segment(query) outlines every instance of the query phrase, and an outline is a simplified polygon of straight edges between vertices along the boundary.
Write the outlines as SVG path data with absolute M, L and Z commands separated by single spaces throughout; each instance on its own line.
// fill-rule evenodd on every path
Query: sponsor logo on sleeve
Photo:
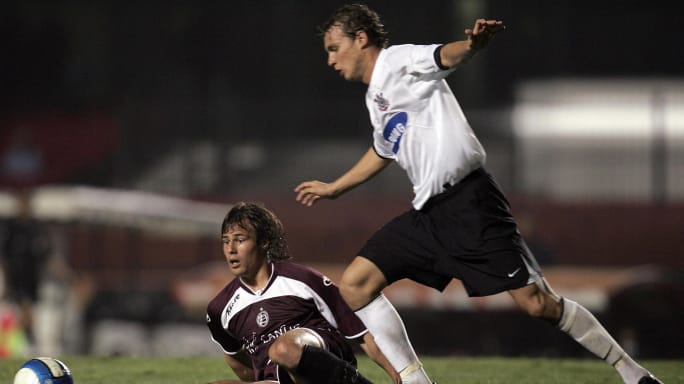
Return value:
M 399 112 L 392 116 L 387 123 L 384 128 L 383 133 L 383 137 L 392 144 L 392 150 L 395 155 L 399 151 L 399 147 L 402 137 L 405 132 L 408 119 L 408 116 L 406 112 Z

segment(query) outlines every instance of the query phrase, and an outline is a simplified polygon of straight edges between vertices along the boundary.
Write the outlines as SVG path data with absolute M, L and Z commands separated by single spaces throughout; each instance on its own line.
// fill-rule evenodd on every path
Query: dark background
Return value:
M 0 118 L 7 132 L 8 122 L 32 116 L 50 114 L 106 116 L 116 123 L 119 156 L 116 177 L 125 178 L 123 167 L 149 157 L 156 147 L 168 146 L 177 141 L 204 138 L 225 141 L 252 139 L 366 137 L 368 130 L 362 103 L 363 86 L 344 84 L 327 66 L 317 28 L 340 3 L 327 1 L 56 1 L 28 0 L 5 3 L 0 14 Z M 438 43 L 460 38 L 476 17 L 497 18 L 506 22 L 507 30 L 462 73 L 449 78 L 464 109 L 511 104 L 515 85 L 524 79 L 565 76 L 594 77 L 645 77 L 682 76 L 684 57 L 679 51 L 683 31 L 676 1 L 604 1 L 425 1 L 368 1 L 381 14 L 393 43 Z
M 224 87 L 234 89 L 243 99 L 266 100 L 337 98 L 343 88 L 332 71 L 326 70 L 324 53 L 316 27 L 326 19 L 338 3 L 322 1 L 143 1 L 29 1 L 6 2 L 0 20 L 2 35 L 2 109 L 4 116 L 43 109 L 78 111 L 116 107 L 133 95 L 141 92 L 180 97 L 195 93 L 211 97 L 214 80 L 225 80 Z M 532 77 L 573 75 L 586 76 L 681 76 L 683 60 L 677 48 L 682 31 L 676 2 L 662 1 L 445 1 L 427 3 L 404 1 L 371 1 L 367 3 L 380 12 L 394 44 L 445 42 L 463 37 L 463 29 L 471 26 L 475 16 L 505 20 L 508 28 L 478 63 L 483 65 L 482 88 L 491 90 L 486 97 L 462 97 L 464 103 L 473 105 L 511 101 L 511 87 L 519 80 Z M 475 8 L 472 18 L 463 14 L 468 8 Z M 226 89 L 213 91 L 224 94 Z
M 299 261 L 346 263 L 372 230 L 409 205 L 410 193 L 379 182 L 370 188 L 378 194 L 356 194 L 309 211 L 295 205 L 292 189 L 302 177 L 315 177 L 319 169 L 337 175 L 356 155 L 336 150 L 335 143 L 359 142 L 359 152 L 370 143 L 370 130 L 363 101 L 364 85 L 344 83 L 328 66 L 317 28 L 341 2 L 302 0 L 190 1 L 27 0 L 4 2 L 0 9 L 0 156 L 26 144 L 42 151 L 42 168 L 28 175 L 0 174 L 0 188 L 9 189 L 50 185 L 84 185 L 145 191 L 145 172 L 163 157 L 209 141 L 219 150 L 254 142 L 270 151 L 265 167 L 257 172 L 228 170 L 220 157 L 215 163 L 221 181 L 197 189 L 194 174 L 203 167 L 185 163 L 189 175 L 178 190 L 168 186 L 164 192 L 188 198 L 226 202 L 259 197 L 280 216 L 288 230 L 291 249 Z M 668 0 L 606 0 L 368 1 L 382 16 L 393 44 L 446 42 L 464 38 L 464 32 L 478 17 L 502 19 L 507 26 L 488 49 L 447 79 L 468 116 L 475 122 L 477 133 L 491 153 L 516 151 L 509 125 L 481 118 L 492 110 L 511 108 L 519 85 L 527 80 L 564 78 L 599 79 L 681 79 L 684 75 L 680 3 Z M 514 204 L 514 212 L 532 215 L 542 232 L 539 239 L 555 252 L 550 264 L 583 268 L 622 268 L 654 263 L 660 273 L 643 287 L 640 281 L 610 293 L 613 306 L 600 316 L 612 327 L 636 333 L 643 357 L 681 357 L 682 330 L 674 324 L 684 317 L 681 251 L 684 208 L 681 201 L 585 201 L 559 202 L 520 193 L 515 184 L 514 163 L 498 174 Z M 221 261 L 216 233 L 199 237 L 165 236 L 131 227 L 77 222 L 58 223 L 68 264 L 79 274 L 92 277 L 100 287 L 89 310 L 89 325 L 106 316 L 153 323 L 176 318 L 162 310 L 165 304 L 179 310 L 169 292 L 179 275 L 200 264 Z M 513 315 L 503 326 L 498 312 L 423 313 L 423 308 L 403 312 L 420 353 L 586 355 L 573 344 L 553 340 L 538 346 L 528 341 L 560 337 L 554 329 L 540 328 L 527 317 Z M 446 342 L 435 346 L 428 331 L 451 321 L 457 329 Z M 309 164 L 308 150 L 341 163 Z M 309 142 L 334 143 L 317 150 Z M 509 345 L 498 344 L 512 335 L 518 338 Z M 237 194 L 233 187 L 251 182 Z M 622 326 L 623 318 L 633 319 L 635 323 Z M 189 320 L 201 324 L 201 314 Z M 82 346 L 73 353 L 89 352 Z M 161 295 L 164 304 L 152 301 Z M 467 336 L 483 342 L 471 343 Z

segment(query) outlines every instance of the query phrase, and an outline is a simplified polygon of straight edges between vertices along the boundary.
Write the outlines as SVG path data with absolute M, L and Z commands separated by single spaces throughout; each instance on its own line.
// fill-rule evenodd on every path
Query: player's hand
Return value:
M 390 375 L 391 379 L 393 383 L 394 384 L 402 384 L 402 379 L 399 373 L 394 372 L 394 373 Z
M 506 28 L 502 21 L 498 20 L 493 20 L 477 19 L 472 29 L 466 29 L 465 33 L 470 44 L 470 48 L 475 51 L 486 47 L 491 41 L 496 34 Z
M 293 191 L 297 193 L 296 200 L 302 204 L 308 206 L 312 206 L 317 201 L 322 198 L 326 198 L 331 199 L 336 197 L 333 192 L 330 184 L 318 181 L 307 181 L 299 184 Z

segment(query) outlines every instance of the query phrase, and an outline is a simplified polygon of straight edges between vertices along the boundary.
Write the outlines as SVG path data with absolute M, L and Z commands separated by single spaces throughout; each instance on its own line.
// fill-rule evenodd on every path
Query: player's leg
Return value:
M 553 291 L 543 277 L 539 277 L 536 282 L 509 292 L 519 307 L 532 316 L 542 318 L 558 326 L 563 331 L 588 350 L 614 367 L 618 372 L 626 384 L 654 384 L 660 382 L 630 357 L 613 338 L 595 317 L 583 306 L 566 298 L 562 298 Z
M 340 291 L 345 300 L 356 313 L 373 335 L 378 346 L 401 377 L 403 384 L 430 384 L 431 382 L 424 370 L 410 342 L 403 322 L 397 311 L 381 292 L 387 284 L 384 274 L 374 263 L 363 257 L 357 256 L 343 273 L 340 283 Z
M 269 357 L 273 362 L 286 369 L 295 382 L 334 384 L 344 384 L 348 383 L 371 384 L 371 382 L 361 375 L 353 365 L 329 352 L 322 337 L 310 329 L 299 328 L 287 332 L 274 341 L 269 350 Z
M 372 382 L 360 374 L 354 366 L 331 353 L 323 349 L 309 345 L 305 345 L 302 350 L 299 363 L 295 371 L 297 375 L 306 378 L 306 383 L 339 384 L 372 384 Z
M 294 370 L 299 363 L 301 356 L 301 352 L 304 345 L 311 345 L 319 348 L 326 349 L 325 343 L 321 336 L 312 330 L 304 328 L 298 328 L 287 332 L 282 335 L 276 340 L 272 344 L 269 349 L 269 357 L 272 361 L 289 370 Z

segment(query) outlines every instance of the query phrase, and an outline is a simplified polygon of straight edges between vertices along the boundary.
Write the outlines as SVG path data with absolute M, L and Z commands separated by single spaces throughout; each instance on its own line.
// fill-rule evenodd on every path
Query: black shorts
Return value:
M 481 168 L 472 172 L 456 185 L 446 186 L 444 192 L 431 198 L 421 210 L 412 209 L 400 215 L 379 229 L 367 242 L 358 254 L 368 259 L 378 266 L 389 283 L 406 278 L 442 291 L 453 278 L 461 280 L 469 296 L 485 296 L 528 285 L 530 278 L 530 272 L 542 276 L 538 264 L 520 236 L 510 210 L 509 204 L 490 174 Z

